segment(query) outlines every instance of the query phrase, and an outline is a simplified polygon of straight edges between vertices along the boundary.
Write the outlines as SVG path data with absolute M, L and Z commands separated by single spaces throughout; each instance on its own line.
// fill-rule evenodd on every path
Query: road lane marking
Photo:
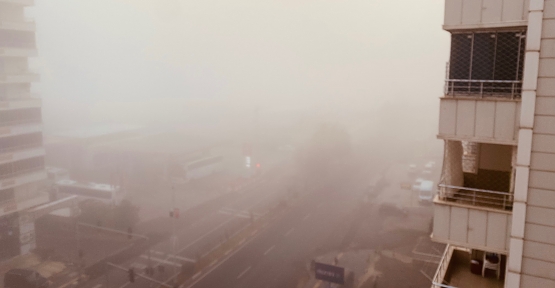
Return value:
M 276 247 L 275 246 L 274 244 L 273 246 L 269 248 L 269 249 L 265 251 L 263 255 L 265 256 L 266 255 L 272 250 Z
M 235 219 L 231 218 L 215 227 L 211 230 L 199 237 L 195 240 L 179 250 L 177 254 L 180 254 L 187 249 L 203 239 L 203 238 L 212 233 L 220 228 Z M 264 197 L 264 198 L 258 201 L 252 205 L 246 208 L 249 210 L 254 207 L 255 207 L 261 203 L 269 197 Z
M 256 238 L 251 238 L 243 245 L 238 247 L 235 251 L 231 252 L 231 254 L 222 260 L 217 264 L 204 273 L 204 274 L 188 286 L 186 288 L 190 288 L 194 286 L 212 272 L 223 264 L 237 253 L 243 249 L 247 245 L 255 239 Z
M 236 213 L 223 210 L 219 210 L 221 211 L 218 211 L 218 213 L 226 215 L 231 215 L 237 217 L 245 218 L 246 219 L 251 218 L 250 216 L 242 213 Z
M 250 270 L 252 266 L 250 266 L 247 268 L 241 273 L 237 276 L 237 279 L 239 279 Z
M 285 236 L 287 236 L 293 232 L 294 228 L 292 228 L 287 232 L 286 232 Z
M 306 215 L 303 219 L 303 221 L 307 219 L 310 215 L 310 213 Z
M 168 254 L 167 259 L 165 260 L 172 258 L 173 258 L 184 261 L 193 263 L 197 263 L 196 262 L 195 260 L 190 258 L 184 257 L 178 255 Z
M 322 281 L 320 280 L 318 280 L 314 286 L 313 287 L 313 288 L 317 288 L 321 285 Z
M 159 258 L 154 257 L 150 257 L 151 260 L 154 261 L 165 264 L 172 265 L 177 267 L 181 267 L 182 266 L 178 263 L 177 263 L 170 261 Z M 148 259 L 148 256 L 146 255 L 141 255 L 141 258 Z

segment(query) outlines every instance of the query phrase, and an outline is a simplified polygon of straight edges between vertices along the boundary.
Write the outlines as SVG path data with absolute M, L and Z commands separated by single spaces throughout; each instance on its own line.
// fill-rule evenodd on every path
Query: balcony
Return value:
M 0 111 L 20 109 L 33 108 L 39 108 L 42 106 L 42 102 L 40 98 L 36 97 L 32 97 L 28 93 L 27 97 L 17 98 L 12 99 L 0 98 Z
M 43 131 L 43 127 L 42 123 L 30 123 L 28 124 L 5 127 L 0 127 L 0 138 L 5 137 L 9 137 L 11 136 L 27 134 L 41 132 Z
M 493 1 L 471 0 L 445 0 L 444 30 L 477 29 L 488 29 L 504 27 L 508 27 L 523 26 L 527 25 L 529 0 L 497 0 Z
M 444 89 L 445 89 L 444 94 L 447 97 L 471 97 L 483 99 L 484 98 L 493 98 L 516 99 L 521 97 L 521 93 L 522 81 L 518 80 L 480 80 L 458 79 L 446 79 Z
M 33 57 L 37 56 L 37 52 L 36 48 L 27 48 L 7 47 L 0 47 L 0 57 Z
M 18 147 L 16 148 L 20 148 L 15 151 L 5 153 L 1 153 L 3 149 L 0 148 L 0 164 L 31 158 L 37 157 L 45 155 L 45 149 L 40 146 L 27 145 L 29 146 Z
M 35 3 L 35 1 L 33 0 L 0 0 L 0 3 L 5 3 L 17 5 L 30 6 L 34 5 Z
M 47 203 L 50 199 L 49 193 L 44 192 L 40 192 L 32 197 L 21 201 L 17 201 L 14 199 L 12 199 L 0 202 L 0 217 L 6 214 L 12 213 L 17 211 L 21 211 L 33 207 Z
M 30 72 L 23 72 L 25 73 L 11 74 L 0 74 L 0 84 L 19 83 L 26 83 L 35 82 L 39 80 L 39 74 Z
M 509 248 L 509 243 L 512 217 L 511 212 L 493 209 L 487 207 L 466 205 L 460 203 L 442 200 L 438 195 L 434 200 L 434 218 L 432 240 L 436 242 L 468 247 L 470 248 L 506 254 Z
M 438 192 L 434 200 L 434 222 L 432 239 L 438 242 L 505 254 L 508 249 L 512 215 L 514 183 L 514 157 L 516 150 L 514 146 L 470 142 L 450 141 L 445 144 L 442 174 Z
M 36 29 L 36 25 L 34 21 L 24 21 L 20 22 L 8 21 L 4 21 L 0 20 L 0 29 L 7 30 L 21 31 L 34 32 Z
M 486 288 L 500 288 L 504 287 L 504 282 L 503 278 L 499 279 L 491 276 L 487 277 L 482 277 L 481 275 L 473 274 L 470 269 L 471 265 L 471 254 L 468 250 L 448 245 L 444 253 L 435 275 L 433 279 L 431 288 L 481 287 Z
M 11 178 L 4 179 L 0 180 L 0 189 L 6 189 L 26 184 L 43 180 L 47 179 L 47 174 L 43 167 L 42 169 L 36 169 L 15 175 Z
M 516 145 L 518 141 L 518 134 L 521 105 L 520 99 L 486 98 L 477 97 L 471 98 L 449 97 L 442 97 L 440 102 L 439 133 L 437 137 L 441 139 L 512 145 Z

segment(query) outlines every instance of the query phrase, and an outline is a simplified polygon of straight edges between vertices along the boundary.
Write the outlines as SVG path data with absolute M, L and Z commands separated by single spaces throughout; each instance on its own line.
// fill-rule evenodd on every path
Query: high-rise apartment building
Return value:
M 451 34 L 451 48 L 444 93 L 440 100 L 439 138 L 445 141 L 443 169 L 438 193 L 434 200 L 434 220 L 432 240 L 448 244 L 433 281 L 433 287 L 555 287 L 555 0 L 445 0 L 445 15 L 443 28 Z
M 31 93 L 31 83 L 38 80 L 39 75 L 30 71 L 28 63 L 29 57 L 36 56 L 35 29 L 35 23 L 25 17 L 25 7 L 35 4 L 33 0 L 0 0 L 0 260 L 27 253 L 35 247 L 34 217 L 29 213 L 29 209 L 49 201 L 49 196 L 45 189 L 44 182 L 46 175 L 44 164 L 44 149 L 42 145 L 41 101 Z

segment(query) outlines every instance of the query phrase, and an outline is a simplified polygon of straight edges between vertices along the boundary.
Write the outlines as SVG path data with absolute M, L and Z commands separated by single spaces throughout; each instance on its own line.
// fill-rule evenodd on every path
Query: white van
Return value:
M 420 186 L 418 190 L 419 192 L 419 201 L 422 202 L 430 202 L 433 200 L 434 192 L 433 193 L 434 181 L 425 180 L 420 182 Z

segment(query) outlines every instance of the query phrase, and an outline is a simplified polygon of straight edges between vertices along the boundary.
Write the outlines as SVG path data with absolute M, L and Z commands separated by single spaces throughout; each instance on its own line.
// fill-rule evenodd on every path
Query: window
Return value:
M 44 157 L 33 157 L 35 158 L 30 158 L 17 161 L 0 165 L 0 179 L 12 177 L 20 173 L 25 173 L 25 172 L 44 168 Z
M 11 125 L 27 123 L 40 122 L 41 118 L 41 108 L 32 108 L 30 109 L 26 109 L 10 110 L 0 113 L 0 125 Z
M 453 33 L 451 40 L 451 49 L 447 88 L 446 94 L 510 95 L 515 96 L 520 95 L 524 59 L 525 43 L 525 31 L 512 31 L 510 32 L 477 32 Z

